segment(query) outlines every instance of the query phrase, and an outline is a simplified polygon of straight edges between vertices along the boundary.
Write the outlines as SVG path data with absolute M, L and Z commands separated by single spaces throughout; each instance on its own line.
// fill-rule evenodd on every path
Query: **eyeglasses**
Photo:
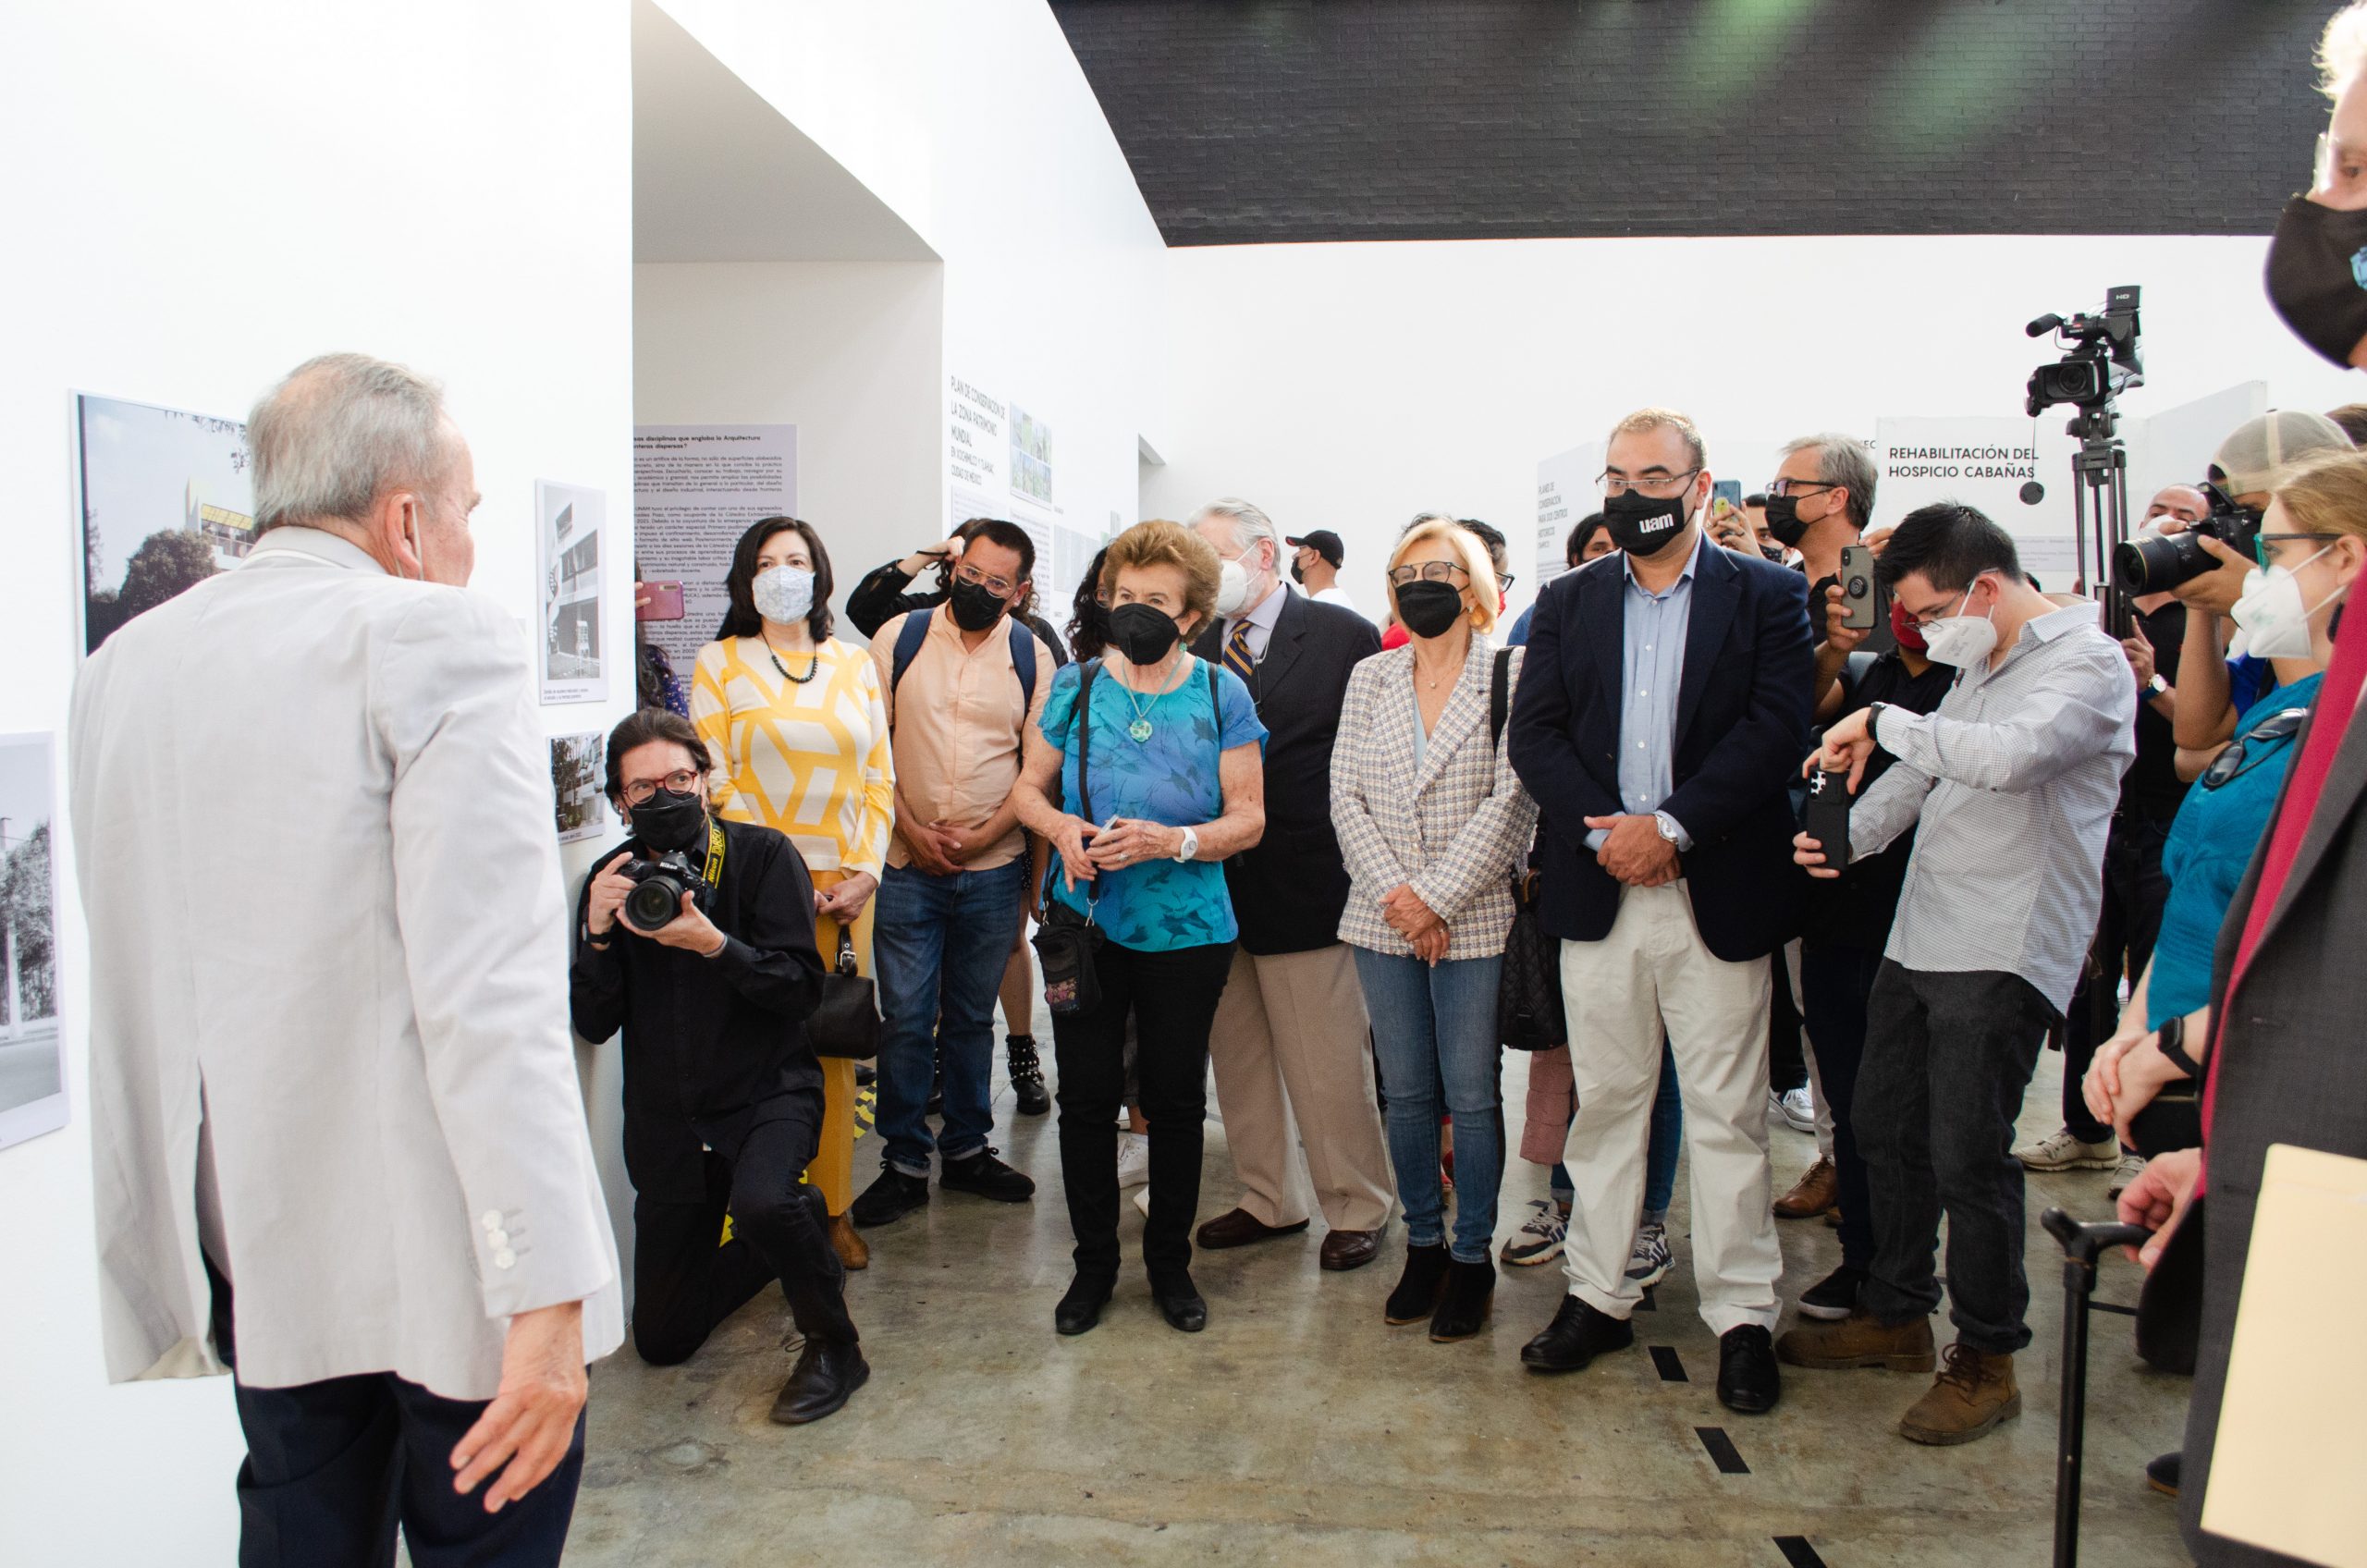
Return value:
M 1815 492 L 1838 488 L 1836 484 L 1815 481 L 1779 478 L 1769 483 L 1765 493 L 1771 496 L 1793 497 Z
M 1514 585 L 1518 580 L 1516 574 L 1506 571 L 1498 573 L 1498 584 L 1501 592 L 1506 594 L 1510 593 Z
M 670 773 L 658 781 L 638 780 L 626 784 L 620 793 L 627 806 L 639 806 L 652 799 L 660 786 L 676 794 L 686 794 L 693 790 L 701 775 L 694 769 L 681 769 Z
M 1685 486 L 1703 471 L 1698 468 L 1680 474 L 1662 476 L 1650 473 L 1635 478 L 1605 472 L 1598 476 L 1597 484 L 1605 497 L 1616 496 L 1634 491 L 1657 498 L 1668 498 L 1680 494 Z
M 2200 788 L 2215 790 L 2266 759 L 2257 753 L 2295 735 L 2310 711 L 2300 706 L 2280 710 L 2222 750 L 2199 778 Z M 2247 747 L 2256 748 L 2250 766 L 2247 762 Z
M 2264 570 L 2271 565 L 2265 546 L 2271 542 L 2294 541 L 2312 541 L 2329 542 L 2341 538 L 2339 534 L 2322 533 L 2283 533 L 2255 534 L 2253 544 L 2253 552 L 2257 562 Z
M 1469 574 L 1466 569 L 1455 563 L 1444 561 L 1431 561 L 1418 565 L 1404 565 L 1389 570 L 1388 579 L 1392 584 L 1400 586 L 1412 583 L 1417 580 L 1451 583 L 1458 577 L 1467 581 Z
M 955 576 L 961 581 L 978 586 L 983 586 L 999 596 L 1008 597 L 1013 586 L 1012 581 L 997 576 L 989 576 L 965 564 L 956 568 Z

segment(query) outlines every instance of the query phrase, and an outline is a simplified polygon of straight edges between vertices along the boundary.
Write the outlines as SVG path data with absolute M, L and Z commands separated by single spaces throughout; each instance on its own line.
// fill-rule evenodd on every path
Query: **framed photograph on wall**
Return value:
M 125 621 L 239 562 L 253 545 L 251 472 L 244 424 L 238 421 L 82 393 L 75 398 L 83 627 L 80 654 L 93 652 Z
M 606 701 L 608 691 L 607 628 L 604 627 L 602 598 L 605 496 L 598 490 L 539 480 L 534 492 L 541 624 L 537 655 L 542 701 L 546 704 Z
M 0 735 L 0 1147 L 63 1127 L 67 1119 L 56 956 L 55 887 L 51 840 L 55 820 L 54 747 L 51 736 L 44 734 Z
M 607 816 L 603 790 L 605 783 L 605 735 L 595 731 L 551 738 L 550 744 L 558 836 L 562 843 L 600 837 Z

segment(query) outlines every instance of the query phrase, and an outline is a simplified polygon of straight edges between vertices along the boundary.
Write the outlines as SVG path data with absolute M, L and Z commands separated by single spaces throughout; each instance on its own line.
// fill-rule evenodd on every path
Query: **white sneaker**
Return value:
M 1770 1090 L 1769 1111 L 1771 1118 L 1779 1119 L 1793 1130 L 1805 1133 L 1813 1133 L 1815 1129 L 1815 1107 L 1810 1087 L 1805 1085 L 1781 1094 Z
M 1504 1243 L 1500 1255 L 1505 1263 L 1516 1266 L 1529 1266 L 1545 1264 L 1563 1255 L 1568 1221 L 1557 1201 L 1550 1199 L 1532 1200 L 1527 1207 L 1534 1212 L 1515 1235 Z
M 1117 1161 L 1117 1185 L 1122 1190 L 1147 1185 L 1149 1176 L 1149 1150 L 1147 1133 L 1121 1132 L 1118 1138 Z
M 1664 1223 L 1647 1222 L 1639 1226 L 1625 1277 L 1646 1288 L 1655 1285 L 1664 1279 L 1673 1268 L 1673 1256 L 1667 1242 Z
M 2013 1155 L 2028 1170 L 2049 1172 L 2074 1170 L 2115 1170 L 2122 1161 L 2117 1141 L 2109 1137 L 2093 1145 L 2079 1140 L 2067 1128 L 2012 1150 Z
M 2107 1195 L 2116 1198 L 2140 1176 L 2148 1163 L 2146 1157 L 2133 1152 L 2123 1154 L 2107 1187 Z

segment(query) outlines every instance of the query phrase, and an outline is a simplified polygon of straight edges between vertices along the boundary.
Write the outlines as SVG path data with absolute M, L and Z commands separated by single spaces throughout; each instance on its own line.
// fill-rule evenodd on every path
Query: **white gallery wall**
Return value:
M 177 5 L 89 1 L 1 9 L 0 210 L 11 214 L 0 370 L 0 461 L 11 482 L 0 525 L 8 608 L 0 618 L 0 731 L 63 729 L 76 662 L 71 388 L 239 418 L 275 377 L 313 353 L 350 348 L 397 359 L 440 376 L 472 447 L 482 492 L 475 583 L 527 619 L 538 604 L 530 520 L 537 477 L 602 488 L 621 545 L 632 485 L 627 31 L 623 0 L 429 0 L 390 8 L 275 0 Z M 227 1379 L 106 1386 L 97 1329 L 86 1049 L 88 972 L 69 855 L 60 855 L 59 933 L 72 1119 L 65 1130 L 0 1152 L 0 1564 L 90 1567 L 229 1562 L 235 1556 L 238 1439 Z M 186 781 L 221 801 L 220 829 L 270 853 L 271 759 L 259 756 L 248 778 Z M 605 729 L 626 710 L 629 669 L 608 704 L 545 709 L 551 731 Z M 630 615 L 627 582 L 611 568 L 606 581 L 608 626 Z M 272 911 L 223 911 L 271 941 Z
M 2173 407 L 2250 380 L 2266 381 L 2272 405 L 2324 409 L 2367 396 L 2367 378 L 2325 365 L 2293 338 L 2266 305 L 2260 281 L 2264 239 L 2211 238 L 1847 238 L 1490 241 L 1193 248 L 1170 252 L 1171 439 L 1165 467 L 1143 469 L 1144 514 L 1176 516 L 1221 493 L 1257 500 L 1287 533 L 1331 527 L 1348 544 L 1347 586 L 1368 613 L 1382 606 L 1380 568 L 1396 533 L 1417 510 L 1439 509 L 1495 522 L 1527 556 L 1539 459 L 1601 435 L 1622 412 L 1652 402 L 1686 410 L 1703 427 L 1712 471 L 1757 489 L 1771 474 L 1720 468 L 1721 433 L 1755 445 L 1829 428 L 1870 436 L 1882 415 L 2019 413 L 2028 374 L 2055 350 L 2021 329 L 2041 313 L 2097 310 L 2109 285 L 2141 284 L 2148 384 L 2124 401 L 2131 414 Z M 1521 565 L 1515 608 L 1532 594 L 1530 568 Z

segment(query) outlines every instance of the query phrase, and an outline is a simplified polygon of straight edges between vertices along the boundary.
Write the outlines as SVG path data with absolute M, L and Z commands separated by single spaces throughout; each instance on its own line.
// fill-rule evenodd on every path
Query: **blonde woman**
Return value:
M 1400 540 L 1386 572 L 1391 606 L 1410 641 L 1359 664 L 1348 682 L 1331 767 L 1331 815 L 1353 884 L 1338 935 L 1353 948 L 1386 1095 L 1388 1143 L 1408 1228 L 1407 1264 L 1383 1314 L 1394 1325 L 1428 1319 L 1432 1341 L 1468 1339 L 1484 1325 L 1495 1279 L 1490 1255 L 1504 1153 L 1496 1004 L 1502 953 L 1515 912 L 1510 881 L 1534 834 L 1537 809 L 1513 772 L 1493 718 L 1499 656 L 1487 640 L 1499 606 L 1498 579 L 1480 538 L 1450 521 L 1421 521 Z M 1447 1231 L 1440 1163 L 1439 1117 L 1441 1090 L 1453 1124 L 1457 1168 L 1453 1236 Z M 1508 714 L 1522 654 L 1502 654 L 1503 711 Z
M 872 974 L 872 904 L 892 830 L 895 783 L 887 717 L 875 664 L 867 652 L 829 636 L 832 576 L 827 552 L 810 523 L 778 515 L 754 523 L 738 543 L 727 582 L 731 603 L 719 637 L 698 655 L 691 699 L 691 719 L 717 760 L 709 795 L 718 816 L 769 826 L 790 838 L 804 859 L 816 889 L 817 946 L 827 965 L 834 962 L 841 925 L 850 930 L 862 973 Z M 865 1268 L 869 1252 L 850 1220 L 856 1086 L 853 1061 L 824 1057 L 825 1116 L 819 1150 L 807 1174 L 828 1206 L 832 1244 L 848 1268 Z

